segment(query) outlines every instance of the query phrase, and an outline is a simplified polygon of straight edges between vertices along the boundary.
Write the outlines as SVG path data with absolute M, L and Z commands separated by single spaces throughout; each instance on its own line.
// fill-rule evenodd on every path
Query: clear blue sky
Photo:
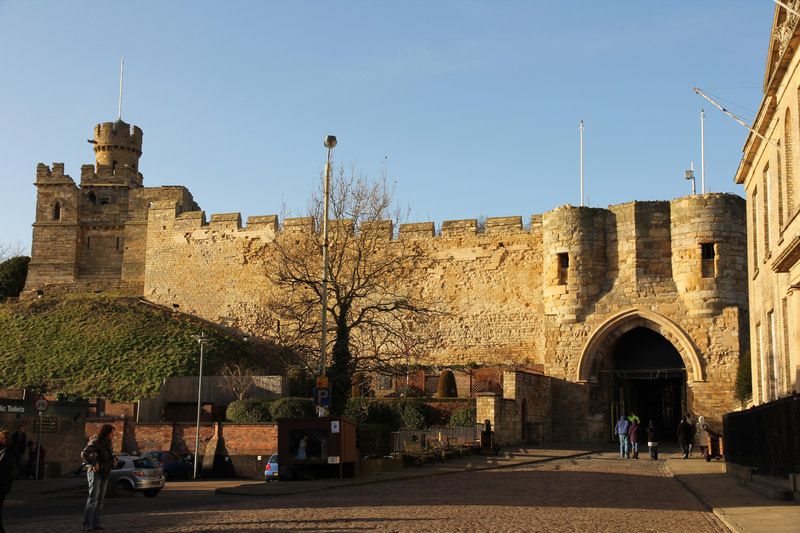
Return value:
M 78 182 L 81 164 L 94 162 L 89 139 L 95 123 L 116 119 L 119 58 L 126 57 L 124 119 L 144 129 L 144 153 L 140 165 L 147 186 L 183 184 L 207 213 L 241 211 L 243 216 L 278 213 L 283 202 L 292 210 L 302 211 L 324 161 L 323 136 L 334 133 L 340 139 L 335 158 L 377 177 L 385 158 L 390 177 L 397 180 L 397 198 L 410 206 L 415 221 L 518 215 L 525 217 L 578 201 L 578 121 L 585 120 L 585 171 L 591 206 L 603 206 L 638 199 L 670 199 L 690 192 L 682 173 L 693 159 L 699 177 L 699 108 L 706 108 L 706 174 L 711 190 L 743 193 L 732 181 L 747 131 L 690 92 L 694 84 L 745 108 L 727 106 L 751 120 L 758 106 L 774 5 L 770 0 L 591 1 L 225 2 L 41 2 L 0 0 L 0 242 L 29 245 L 35 205 L 35 163 L 65 162 L 67 172 Z

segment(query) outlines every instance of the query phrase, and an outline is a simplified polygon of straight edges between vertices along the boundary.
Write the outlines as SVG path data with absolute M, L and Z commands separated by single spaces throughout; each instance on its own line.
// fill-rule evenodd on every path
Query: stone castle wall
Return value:
M 389 221 L 370 230 L 384 233 L 387 248 L 406 238 L 421 247 L 427 260 L 416 269 L 415 289 L 445 312 L 431 327 L 441 345 L 418 364 L 451 365 L 540 365 L 553 380 L 547 390 L 562 423 L 547 430 L 564 438 L 595 438 L 606 433 L 613 392 L 613 349 L 619 337 L 638 326 L 655 330 L 673 344 L 683 361 L 688 379 L 685 408 L 719 425 L 722 414 L 734 408 L 733 391 L 739 357 L 750 349 L 747 322 L 747 273 L 744 200 L 731 194 L 704 194 L 657 202 L 630 202 L 605 209 L 563 206 L 523 222 L 522 216 L 490 218 L 481 226 L 476 219 L 445 221 L 437 235 L 434 222 L 403 224 L 395 238 Z M 82 166 L 80 186 L 64 173 L 63 163 L 36 167 L 37 206 L 27 292 L 103 286 L 128 292 L 250 334 L 266 336 L 275 325 L 266 307 L 272 293 L 268 273 L 274 261 L 265 247 L 281 232 L 312 232 L 312 219 L 286 219 L 281 226 L 275 215 L 249 217 L 244 227 L 239 212 L 205 216 L 184 186 L 144 188 L 138 166 L 142 143 L 142 130 L 120 121 L 98 125 L 94 132 L 96 164 Z
M 723 413 L 734 408 L 733 387 L 740 353 L 749 349 L 746 322 L 746 262 L 742 257 L 745 239 L 743 199 L 731 194 L 710 194 L 660 202 L 633 202 L 604 209 L 565 206 L 531 219 L 530 229 L 524 229 L 520 216 L 487 220 L 486 231 L 478 233 L 476 220 L 444 222 L 440 236 L 435 234 L 433 223 L 401 225 L 398 238 L 418 240 L 433 261 L 418 278 L 425 298 L 440 303 L 448 313 L 435 326 L 443 341 L 440 349 L 421 364 L 542 364 L 547 374 L 564 382 L 553 386 L 554 396 L 576 426 L 563 432 L 589 439 L 606 431 L 611 386 L 607 379 L 614 340 L 637 325 L 657 330 L 675 345 L 684 361 L 688 376 L 687 407 L 719 424 Z M 238 213 L 213 215 L 207 224 L 203 212 L 181 212 L 174 202 L 153 202 L 149 214 L 144 290 L 147 299 L 258 335 L 267 324 L 264 304 L 271 289 L 267 274 L 269 260 L 258 259 L 265 244 L 276 237 L 278 217 L 252 217 L 243 228 Z M 712 246 L 714 257 L 704 265 L 701 243 Z M 300 219 L 284 220 L 285 229 L 303 225 Z M 568 255 L 568 265 L 562 264 L 559 254 Z

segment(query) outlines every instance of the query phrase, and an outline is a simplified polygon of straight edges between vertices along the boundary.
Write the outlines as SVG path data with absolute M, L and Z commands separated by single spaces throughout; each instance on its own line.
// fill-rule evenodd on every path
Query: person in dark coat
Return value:
M 650 420 L 648 424 L 647 433 L 647 442 L 651 460 L 658 460 L 658 431 L 654 421 Z
M 19 425 L 14 433 L 12 434 L 11 439 L 13 444 L 16 448 L 17 470 L 17 476 L 19 477 L 23 459 L 27 448 L 28 439 L 23 426 Z
M 17 465 L 16 452 L 16 448 L 12 443 L 9 431 L 5 430 L 0 430 L 0 533 L 5 532 L 2 522 L 2 508 L 6 497 L 16 476 Z
M 693 425 L 688 421 L 688 416 L 684 416 L 679 425 L 677 435 L 679 444 L 683 452 L 682 459 L 688 459 L 689 455 L 690 447 L 693 442 L 695 429 Z
M 85 531 L 102 529 L 99 523 L 110 474 L 117 460 L 113 453 L 113 443 L 114 427 L 109 424 L 104 424 L 97 435 L 92 437 L 81 454 L 82 460 L 89 465 L 87 476 L 89 494 L 86 502 L 83 525 Z

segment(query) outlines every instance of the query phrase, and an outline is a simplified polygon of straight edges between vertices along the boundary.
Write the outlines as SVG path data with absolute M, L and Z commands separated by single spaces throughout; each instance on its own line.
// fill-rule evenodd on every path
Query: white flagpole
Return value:
M 124 57 L 122 57 L 120 65 L 120 80 L 119 89 L 118 112 L 118 119 L 121 120 L 122 108 L 123 89 L 124 69 Z
M 584 206 L 584 171 L 583 148 L 583 141 L 584 123 L 582 119 L 580 122 L 580 206 Z
M 701 107 L 700 113 L 701 133 L 701 193 L 704 194 L 706 193 L 705 180 L 705 168 L 704 145 L 704 122 L 705 120 L 704 111 Z

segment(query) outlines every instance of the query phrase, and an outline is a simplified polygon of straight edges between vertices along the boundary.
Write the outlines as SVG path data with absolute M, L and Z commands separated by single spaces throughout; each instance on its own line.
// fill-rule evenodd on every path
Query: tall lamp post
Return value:
M 204 331 L 200 335 L 191 335 L 198 343 L 200 346 L 200 360 L 198 382 L 197 410 L 196 425 L 195 453 L 193 471 L 193 479 L 197 479 L 199 452 L 199 435 L 200 423 L 201 401 L 203 366 L 204 346 L 210 343 L 210 339 L 204 336 Z
M 322 247 L 323 259 L 323 269 L 321 299 L 321 329 L 320 352 L 320 369 L 319 376 L 324 378 L 326 371 L 327 324 L 327 287 L 329 274 L 328 251 L 329 246 L 328 233 L 329 205 L 330 189 L 331 159 L 332 150 L 337 146 L 337 141 L 336 137 L 332 135 L 327 135 L 324 141 L 324 145 L 327 149 L 327 157 L 324 176 L 324 197 L 323 220 L 323 243 Z M 320 417 L 325 415 L 325 408 L 320 405 L 318 413 Z

